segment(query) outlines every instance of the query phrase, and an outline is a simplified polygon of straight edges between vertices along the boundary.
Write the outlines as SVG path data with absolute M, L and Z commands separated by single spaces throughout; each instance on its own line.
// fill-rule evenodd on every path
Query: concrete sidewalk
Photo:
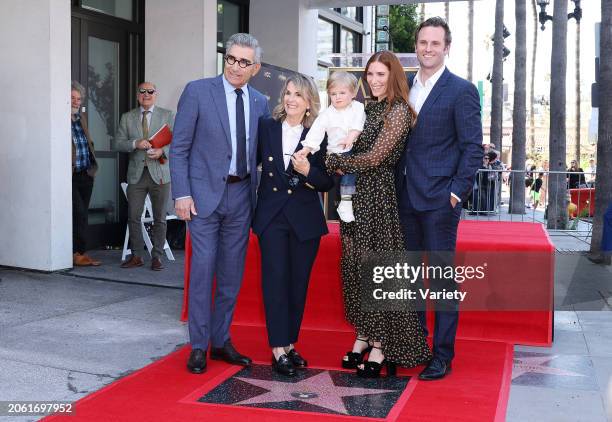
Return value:
M 188 341 L 187 327 L 179 321 L 182 298 L 183 254 L 177 254 L 177 262 L 166 263 L 166 271 L 153 272 L 147 266 L 131 270 L 119 269 L 120 254 L 116 251 L 100 251 L 95 254 L 105 263 L 100 268 L 82 268 L 64 272 L 46 274 L 0 268 L 0 400 L 63 400 L 74 401 L 168 354 Z M 612 375 L 612 304 L 609 299 L 612 289 L 612 267 L 592 265 L 581 253 L 559 253 L 556 260 L 555 291 L 555 342 L 552 348 L 516 347 L 515 365 L 507 417 L 508 421 L 606 421 L 606 405 L 612 411 L 611 404 L 606 402 L 604 396 Z M 10 417 L 7 421 L 36 419 Z

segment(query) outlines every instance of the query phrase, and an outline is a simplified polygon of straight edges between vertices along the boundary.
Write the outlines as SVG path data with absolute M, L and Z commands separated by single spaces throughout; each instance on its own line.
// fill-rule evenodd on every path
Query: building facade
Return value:
M 370 5 L 402 3 L 398 0 L 294 0 L 183 0 L 176 2 L 161 0 L 5 0 L 0 18 L 0 40 L 3 62 L 0 72 L 3 94 L 0 98 L 0 122 L 5 138 L 0 154 L 0 200 L 3 210 L 0 226 L 4 241 L 0 244 L 0 265 L 49 271 L 72 267 L 72 239 L 70 139 L 70 81 L 75 78 L 85 86 L 87 93 L 85 102 L 100 167 L 91 201 L 90 222 L 94 246 L 117 244 L 125 232 L 126 204 L 120 186 L 127 167 L 126 158 L 112 150 L 113 139 L 120 115 L 136 105 L 135 91 L 139 81 L 148 80 L 158 85 L 158 105 L 174 110 L 183 88 L 187 81 L 219 74 L 222 62 L 223 43 L 230 33 L 248 31 L 258 38 L 264 48 L 264 62 L 316 77 L 325 66 L 324 53 L 365 52 L 372 50 L 368 26 L 372 19 Z

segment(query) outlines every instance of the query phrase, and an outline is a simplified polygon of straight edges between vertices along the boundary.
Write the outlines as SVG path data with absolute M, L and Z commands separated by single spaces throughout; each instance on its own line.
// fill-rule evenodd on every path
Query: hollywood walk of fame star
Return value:
M 542 365 L 558 357 L 556 354 L 551 356 L 547 356 L 525 357 L 515 358 L 513 367 L 512 376 L 513 380 L 526 373 L 536 373 L 548 375 L 557 375 L 577 377 L 585 377 L 587 375 L 552 367 Z
M 300 381 L 291 383 L 278 381 L 264 380 L 249 378 L 237 377 L 235 378 L 255 386 L 268 390 L 268 392 L 259 395 L 233 404 L 237 405 L 258 404 L 266 403 L 293 401 L 298 400 L 343 414 L 349 414 L 342 399 L 343 397 L 368 395 L 386 393 L 396 392 L 396 390 L 377 389 L 354 387 L 343 387 L 335 385 L 328 370 L 324 371 L 316 375 Z

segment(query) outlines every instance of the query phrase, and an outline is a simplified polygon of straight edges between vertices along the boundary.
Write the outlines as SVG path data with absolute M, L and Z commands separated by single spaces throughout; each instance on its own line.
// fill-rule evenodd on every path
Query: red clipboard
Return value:
M 172 139 L 172 133 L 170 129 L 167 124 L 164 124 L 149 140 L 153 148 L 162 148 L 165 146 L 170 144 Z M 159 159 L 160 164 L 164 164 L 165 160 L 162 156 Z

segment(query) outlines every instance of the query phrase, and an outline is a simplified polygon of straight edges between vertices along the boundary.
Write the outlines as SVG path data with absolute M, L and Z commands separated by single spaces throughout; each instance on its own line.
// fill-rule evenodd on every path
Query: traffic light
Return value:
M 508 49 L 504 44 L 503 46 L 503 57 L 504 61 L 510 55 L 511 51 L 512 50 Z M 503 32 L 502 34 L 504 39 L 508 38 L 511 34 L 506 27 L 504 23 L 503 28 Z M 494 43 L 494 36 L 492 36 L 491 39 Z

